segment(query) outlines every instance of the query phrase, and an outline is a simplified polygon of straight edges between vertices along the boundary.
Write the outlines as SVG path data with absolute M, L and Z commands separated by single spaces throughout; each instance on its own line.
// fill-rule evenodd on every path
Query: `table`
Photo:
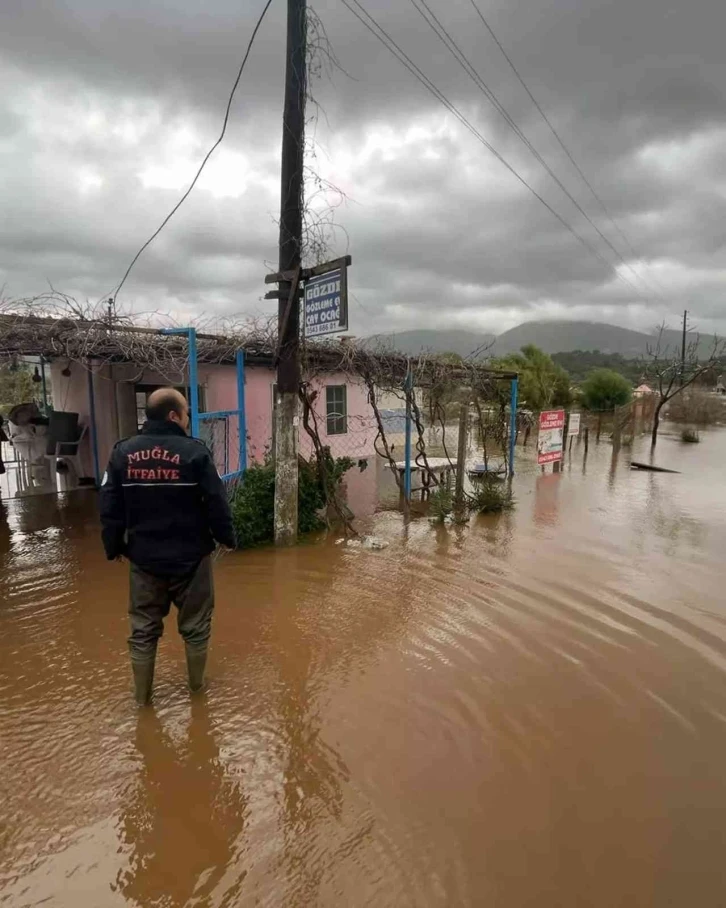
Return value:
M 457 466 L 457 460 L 452 461 L 444 457 L 427 457 L 428 471 L 424 466 L 417 464 L 413 459 L 411 464 L 412 486 L 411 493 L 413 498 L 414 492 L 420 492 L 422 502 L 429 498 L 432 488 L 436 488 L 437 484 L 432 483 L 432 474 L 439 479 L 439 483 L 447 487 Z M 395 463 L 395 468 L 401 479 L 401 501 L 403 501 L 403 479 L 406 467 L 405 461 Z M 421 472 L 421 486 L 413 488 L 413 478 L 417 472 Z

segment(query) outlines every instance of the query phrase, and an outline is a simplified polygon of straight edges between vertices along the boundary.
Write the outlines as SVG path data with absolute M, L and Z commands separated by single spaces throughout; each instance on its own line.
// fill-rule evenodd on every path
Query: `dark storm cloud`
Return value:
M 346 75 L 338 72 L 312 86 L 325 112 L 318 120 L 319 169 L 351 196 L 336 217 L 347 233 L 354 258 L 352 280 L 365 326 L 435 324 L 458 318 L 487 328 L 541 312 L 628 321 L 643 326 L 682 309 L 684 297 L 708 327 L 726 328 L 719 287 L 726 260 L 726 135 L 722 42 L 726 27 L 726 4 L 701 0 L 547 0 L 479 4 L 628 240 L 623 239 L 584 187 L 466 0 L 428 0 L 483 77 L 572 194 L 629 263 L 637 252 L 650 266 L 625 267 L 463 72 L 407 0 L 365 0 L 365 6 L 501 153 L 592 248 L 587 248 L 438 105 L 337 0 L 315 5 Z M 67 291 L 94 299 L 113 288 L 136 249 L 169 209 L 217 130 L 231 82 L 262 3 L 116 0 L 112 2 L 15 0 L 3 9 L 0 42 L 4 95 L 0 105 L 0 279 L 13 296 L 43 291 L 46 280 Z M 236 100 L 225 148 L 242 156 L 238 165 L 220 163 L 134 270 L 124 293 L 137 307 L 227 312 L 260 310 L 265 262 L 274 263 L 285 3 L 275 1 L 258 38 Z M 226 195 L 224 181 L 237 176 L 245 186 Z

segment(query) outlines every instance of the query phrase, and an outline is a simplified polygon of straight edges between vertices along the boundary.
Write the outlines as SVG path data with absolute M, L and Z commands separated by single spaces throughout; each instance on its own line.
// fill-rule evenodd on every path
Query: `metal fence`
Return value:
M 227 410 L 200 412 L 199 407 L 197 343 L 195 328 L 165 329 L 164 334 L 186 336 L 188 340 L 188 375 L 191 431 L 193 437 L 203 440 L 211 450 L 218 471 L 224 481 L 228 482 L 240 479 L 247 467 L 247 437 L 245 411 L 245 366 L 244 351 L 240 350 L 236 353 L 237 408 Z

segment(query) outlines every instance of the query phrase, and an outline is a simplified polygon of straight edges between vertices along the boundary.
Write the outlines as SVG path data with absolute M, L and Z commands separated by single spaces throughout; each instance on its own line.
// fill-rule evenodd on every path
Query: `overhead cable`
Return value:
M 245 54 L 238 71 L 227 102 L 222 128 L 219 136 L 206 154 L 189 186 L 180 199 L 155 231 L 140 248 L 129 265 L 123 277 L 112 295 L 115 300 L 137 261 L 146 249 L 156 238 L 192 192 L 207 163 L 224 138 L 227 129 L 232 103 L 243 72 L 258 32 L 273 0 L 267 0 L 250 37 Z

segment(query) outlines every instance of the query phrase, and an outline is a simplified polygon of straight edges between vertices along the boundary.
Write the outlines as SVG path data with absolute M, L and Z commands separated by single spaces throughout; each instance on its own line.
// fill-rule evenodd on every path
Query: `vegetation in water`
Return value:
M 506 483 L 490 479 L 486 479 L 479 483 L 470 497 L 469 508 L 479 513 L 497 513 L 512 509 L 515 505 L 515 500 L 510 488 Z
M 274 538 L 274 506 L 275 466 L 269 461 L 263 464 L 256 464 L 247 469 L 241 482 L 234 487 L 230 496 L 232 514 L 238 547 L 244 549 L 272 542 Z M 330 491 L 338 488 L 344 475 L 354 464 L 349 458 L 333 458 L 326 448 L 322 475 L 315 460 L 310 462 L 300 459 L 299 465 L 298 518 L 300 535 L 324 528 L 326 524 L 322 514 L 327 504 L 326 491 L 324 487 L 323 475 Z
M 707 426 L 726 422 L 726 400 L 720 395 L 715 395 L 701 388 L 691 387 L 681 394 L 672 399 L 667 408 L 667 415 L 668 419 L 676 422 L 687 423 L 694 426 Z
M 700 437 L 698 431 L 694 429 L 690 428 L 684 428 L 681 433 L 681 440 L 686 443 L 700 443 Z
M 442 523 L 453 514 L 453 496 L 451 490 L 444 486 L 439 486 L 435 491 L 431 493 L 429 500 L 429 518 L 432 523 Z

